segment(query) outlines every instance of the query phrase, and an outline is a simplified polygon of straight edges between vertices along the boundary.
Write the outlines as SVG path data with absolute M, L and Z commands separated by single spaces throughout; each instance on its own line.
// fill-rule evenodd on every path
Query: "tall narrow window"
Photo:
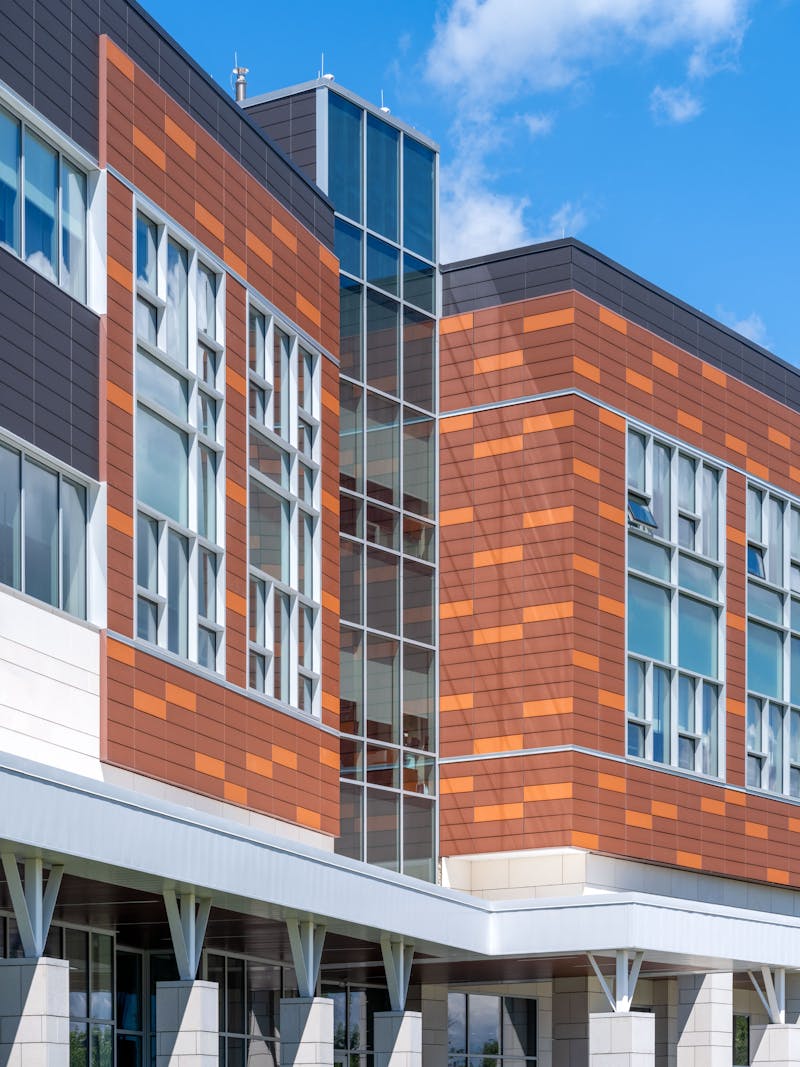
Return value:
M 224 423 L 222 383 L 223 349 L 218 303 L 222 280 L 196 251 L 170 236 L 169 224 L 139 212 L 136 227 L 136 488 L 139 511 L 137 518 L 137 636 L 212 670 L 222 669 L 221 564 L 224 521 L 219 481 L 223 458 Z
M 319 409 L 320 375 L 319 356 L 302 345 L 298 337 L 255 305 L 249 312 L 250 392 L 249 462 L 249 687 L 286 705 L 311 714 L 319 714 L 320 633 L 319 574 L 320 565 L 319 498 Z
M 630 756 L 676 766 L 694 773 L 716 776 L 720 774 L 721 701 L 723 672 L 721 634 L 723 573 L 720 501 L 721 471 L 702 458 L 631 427 L 628 434 L 628 594 L 627 751 Z

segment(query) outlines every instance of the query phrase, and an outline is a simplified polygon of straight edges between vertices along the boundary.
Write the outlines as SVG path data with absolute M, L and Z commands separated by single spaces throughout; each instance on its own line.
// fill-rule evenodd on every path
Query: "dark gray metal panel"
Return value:
M 312 181 L 316 181 L 316 91 L 312 89 L 294 95 L 246 107 L 247 114 L 264 132 Z
M 2 353 L 0 360 L 0 425 L 95 479 L 98 473 L 98 398 L 99 320 L 93 313 L 6 251 L 0 249 L 0 291 L 5 295 L 0 307 L 0 333 Z
M 270 143 L 232 98 L 225 94 L 134 0 L 15 0 L 3 8 L 0 35 L 0 77 L 47 118 L 93 155 L 98 151 L 98 33 L 106 33 L 120 46 L 291 211 L 295 200 L 303 206 L 303 223 L 332 248 L 332 209 L 321 192 L 309 184 L 308 145 L 303 141 L 304 172 L 287 163 L 279 148 Z M 299 136 L 308 136 L 308 104 L 302 100 L 298 106 Z M 270 182 L 273 171 L 279 176 L 274 188 Z M 319 201 L 310 210 L 309 195 Z
M 668 341 L 800 411 L 800 371 L 769 352 L 578 241 L 566 239 L 442 266 L 442 306 L 444 315 L 457 314 L 540 295 L 574 289 L 599 302 Z

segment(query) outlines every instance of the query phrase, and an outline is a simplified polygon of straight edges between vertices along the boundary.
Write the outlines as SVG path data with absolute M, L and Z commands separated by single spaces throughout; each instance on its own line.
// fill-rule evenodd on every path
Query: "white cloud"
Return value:
M 541 114 L 529 114 L 521 117 L 522 121 L 526 127 L 532 139 L 549 134 L 552 130 L 553 126 L 553 121 L 552 116 Z
M 457 87 L 476 98 L 509 99 L 524 91 L 566 87 L 597 65 L 612 62 L 633 49 L 659 51 L 679 47 L 691 48 L 695 72 L 711 67 L 716 49 L 727 53 L 738 46 L 744 27 L 748 0 L 547 0 L 454 0 L 437 23 L 434 40 L 427 57 L 428 77 L 440 86 Z
M 702 111 L 702 104 L 699 98 L 686 87 L 668 87 L 656 86 L 651 95 L 650 105 L 654 118 L 658 121 L 675 124 L 681 124 L 696 118 Z
M 771 344 L 765 322 L 757 312 L 752 311 L 746 316 L 740 316 L 735 312 L 718 307 L 716 312 L 719 319 L 733 330 L 759 345 L 768 348 Z

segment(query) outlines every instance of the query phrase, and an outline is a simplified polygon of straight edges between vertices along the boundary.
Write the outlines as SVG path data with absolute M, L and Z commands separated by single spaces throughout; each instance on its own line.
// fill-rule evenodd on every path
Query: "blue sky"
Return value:
M 319 72 L 321 52 L 338 82 L 379 104 L 381 89 L 392 112 L 438 141 L 442 150 L 442 260 L 460 258 L 567 234 L 575 236 L 791 361 L 800 365 L 800 96 L 797 47 L 800 37 L 800 0 L 439 0 L 405 0 L 401 5 L 362 0 L 284 4 L 240 0 L 227 6 L 216 0 L 144 0 L 146 7 L 219 83 L 227 88 L 235 50 L 249 70 L 249 96 L 310 79 Z

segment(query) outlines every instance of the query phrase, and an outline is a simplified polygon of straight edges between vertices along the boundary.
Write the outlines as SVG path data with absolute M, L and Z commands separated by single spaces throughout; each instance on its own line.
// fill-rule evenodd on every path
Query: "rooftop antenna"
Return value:
M 390 108 L 384 104 L 384 92 L 381 88 L 381 102 L 380 111 L 385 114 L 390 114 Z
M 326 81 L 331 82 L 335 80 L 333 73 L 326 73 L 324 67 L 324 61 L 325 59 L 324 52 L 322 52 L 321 57 L 321 65 L 320 69 L 318 73 L 318 78 Z
M 249 72 L 249 68 L 239 66 L 238 61 L 238 55 L 235 51 L 234 60 L 234 66 L 231 76 L 231 81 L 234 88 L 235 100 L 240 103 L 246 99 L 247 81 L 246 76 Z

